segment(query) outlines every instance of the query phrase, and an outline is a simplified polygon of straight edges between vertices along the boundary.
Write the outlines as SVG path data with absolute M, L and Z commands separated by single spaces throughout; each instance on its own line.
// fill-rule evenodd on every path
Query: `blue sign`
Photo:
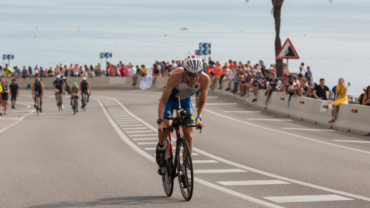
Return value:
M 200 55 L 211 55 L 211 43 L 199 43 L 199 49 Z
M 3 60 L 7 60 L 5 59 L 10 60 L 14 59 L 14 55 L 10 54 L 4 54 L 3 56 Z
M 101 60 L 103 58 L 112 58 L 112 53 L 106 52 L 108 53 L 103 53 L 105 52 L 101 53 L 100 52 L 100 56 Z

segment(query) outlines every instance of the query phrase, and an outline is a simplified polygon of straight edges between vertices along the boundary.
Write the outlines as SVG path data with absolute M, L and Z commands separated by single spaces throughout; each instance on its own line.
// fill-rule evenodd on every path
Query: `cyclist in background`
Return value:
M 76 112 L 79 112 L 78 107 L 78 96 L 79 88 L 77 82 L 73 82 L 72 84 L 71 93 L 71 101 L 70 105 L 71 105 L 73 109 L 73 98 L 77 96 L 76 103 Z
M 53 81 L 55 98 L 57 101 L 57 93 L 60 92 L 61 103 L 63 103 L 63 97 L 62 97 L 64 90 L 64 86 L 63 82 L 60 77 L 60 75 L 57 75 L 55 80 Z M 63 104 L 62 107 L 63 109 Z
M 159 141 L 156 150 L 156 161 L 160 168 L 165 167 L 166 163 L 164 155 L 165 151 L 164 143 L 169 131 L 163 132 L 163 128 L 172 126 L 169 119 L 172 119 L 173 110 L 180 108 L 178 98 L 180 98 L 181 106 L 191 118 L 186 121 L 187 124 L 196 124 L 196 126 L 200 125 L 204 127 L 203 123 L 201 122 L 201 118 L 205 110 L 205 105 L 208 91 L 208 87 L 210 80 L 209 76 L 205 73 L 202 73 L 203 69 L 202 60 L 197 56 L 192 55 L 186 57 L 182 67 L 179 67 L 174 70 L 169 77 L 158 107 L 158 121 L 157 119 Z M 184 138 L 188 143 L 191 153 L 193 148 L 193 128 L 184 126 L 182 127 Z M 191 98 L 192 95 L 199 91 L 201 92 L 197 113 L 198 114 L 196 119 L 194 119 Z
M 40 98 L 40 112 L 42 112 L 43 97 L 44 93 L 44 87 L 43 82 L 42 84 L 39 78 L 37 78 L 36 77 L 35 82 L 32 86 L 32 89 L 31 90 L 34 101 L 34 107 L 36 107 L 36 95 L 38 94 Z
M 83 100 L 84 98 L 84 92 L 87 92 L 88 96 L 87 98 L 87 102 L 89 102 L 89 97 L 91 94 L 91 88 L 89 82 L 88 82 L 86 77 L 83 77 L 81 82 L 80 83 L 81 95 L 81 99 L 82 107 L 80 108 L 84 108 Z
M 69 88 L 67 80 L 67 77 L 62 75 L 62 78 L 64 86 L 64 95 L 66 91 L 69 92 L 69 89 L 67 88 Z

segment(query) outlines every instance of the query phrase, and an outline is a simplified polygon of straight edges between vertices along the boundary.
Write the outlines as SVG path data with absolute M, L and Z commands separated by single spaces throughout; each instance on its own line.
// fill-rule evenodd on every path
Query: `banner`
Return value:
M 146 77 L 142 77 L 140 84 L 140 88 L 143 89 L 147 89 L 151 88 L 153 80 L 153 77 L 145 76 Z

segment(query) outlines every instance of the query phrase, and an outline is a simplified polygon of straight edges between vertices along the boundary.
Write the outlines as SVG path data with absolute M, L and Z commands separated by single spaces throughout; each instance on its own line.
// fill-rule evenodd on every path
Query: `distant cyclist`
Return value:
M 32 86 L 32 90 L 31 90 L 34 101 L 34 107 L 36 107 L 36 94 L 38 94 L 40 98 L 40 112 L 42 112 L 43 97 L 44 93 L 44 87 L 43 82 L 42 84 L 39 78 L 37 78 L 36 77 L 35 82 Z
M 201 117 L 205 110 L 205 105 L 208 91 L 207 91 L 210 80 L 209 76 L 205 73 L 202 73 L 203 69 L 202 60 L 197 56 L 192 55 L 186 57 L 183 64 L 183 68 L 179 67 L 174 70 L 169 77 L 158 107 L 158 121 L 157 119 L 159 141 L 156 150 L 156 161 L 159 167 L 165 167 L 166 162 L 164 157 L 165 151 L 164 143 L 169 131 L 163 132 L 163 127 L 170 127 L 172 122 L 168 119 L 172 119 L 173 110 L 179 109 L 178 97 L 181 101 L 181 108 L 183 108 L 191 118 L 185 122 L 188 124 L 194 124 L 204 126 L 201 121 Z M 188 143 L 191 153 L 193 148 L 193 128 L 184 126 L 182 127 L 184 138 Z M 197 113 L 197 118 L 194 120 L 191 96 L 199 91 L 201 92 Z
M 73 82 L 72 84 L 71 93 L 71 101 L 70 105 L 71 105 L 73 109 L 73 101 L 74 97 L 76 97 L 77 95 L 76 102 L 76 112 L 79 112 L 78 107 L 78 98 L 79 88 L 77 82 Z
M 68 90 L 70 90 L 68 85 L 67 78 L 66 76 L 62 76 L 62 80 L 64 85 L 64 93 L 63 94 L 67 93 L 66 92 L 66 90 L 69 94 L 70 91 Z
M 63 97 L 62 97 L 64 90 L 64 85 L 63 81 L 60 77 L 60 75 L 57 75 L 55 80 L 53 81 L 55 98 L 57 101 L 57 93 L 60 92 L 61 103 L 63 103 Z M 63 108 L 63 105 L 62 106 Z
M 88 82 L 86 77 L 83 77 L 81 83 L 80 81 L 81 96 L 81 100 L 82 104 L 81 108 L 84 108 L 85 107 L 83 101 L 85 94 L 84 96 L 84 92 L 87 92 L 88 97 L 87 98 L 87 102 L 89 102 L 89 97 L 91 94 L 91 88 L 89 82 Z

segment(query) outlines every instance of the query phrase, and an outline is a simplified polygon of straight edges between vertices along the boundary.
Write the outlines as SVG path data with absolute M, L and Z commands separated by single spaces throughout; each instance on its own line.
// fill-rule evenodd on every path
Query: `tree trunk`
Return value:
M 273 13 L 275 21 L 275 29 L 276 33 L 275 44 L 275 58 L 281 47 L 280 31 L 281 19 L 281 10 L 284 0 L 272 0 L 273 8 Z M 277 77 L 282 77 L 283 73 L 283 60 L 281 59 L 276 59 L 276 65 Z

